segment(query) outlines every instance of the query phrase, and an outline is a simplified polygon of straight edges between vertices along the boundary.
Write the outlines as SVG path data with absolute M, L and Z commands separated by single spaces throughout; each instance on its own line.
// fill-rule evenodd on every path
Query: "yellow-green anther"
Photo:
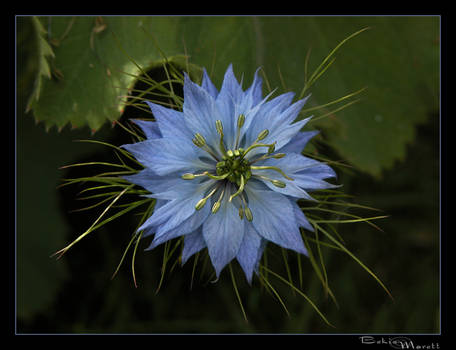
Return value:
M 243 219 L 244 215 L 244 211 L 241 205 L 239 208 L 239 216 L 241 220 Z
M 271 156 L 271 158 L 279 159 L 284 157 L 287 155 L 284 153 L 278 153 L 276 154 Z
M 198 147 L 204 147 L 202 146 L 206 145 L 206 141 L 202 135 L 198 133 L 196 133 L 194 139 L 192 139 L 193 143 Z
M 259 143 L 255 143 L 250 146 L 243 152 L 243 156 L 244 156 L 253 149 L 255 148 L 262 147 L 268 147 L 269 150 L 273 145 L 275 148 L 274 144 L 267 144 Z
M 219 209 L 221 205 L 221 202 L 217 201 L 218 202 L 215 202 L 211 210 L 214 215 Z
M 226 188 L 223 188 L 217 201 L 218 202 L 215 202 L 211 210 L 214 215 L 219 209 L 220 208 L 222 199 L 224 195 L 225 189 Z
M 223 126 L 221 120 L 216 120 L 216 126 L 217 132 L 221 135 L 223 135 Z
M 181 176 L 183 178 L 181 179 L 187 180 L 191 180 L 195 178 L 195 175 L 190 173 L 186 173 Z
M 245 183 L 244 181 L 244 177 L 242 174 L 240 177 L 240 184 L 238 189 L 235 193 L 230 196 L 229 201 L 229 202 L 233 201 L 231 200 L 238 195 L 243 192 Z
M 269 146 L 268 150 L 268 154 L 270 154 L 274 152 L 275 150 L 275 146 L 276 142 L 273 143 L 273 144 Z
M 273 170 L 279 172 L 282 176 L 291 181 L 294 181 L 294 179 L 286 175 L 281 169 L 274 166 L 251 166 L 251 169 L 256 170 Z
M 232 150 L 228 150 L 226 153 L 228 157 L 233 157 L 234 155 L 233 151 Z
M 276 179 L 272 180 L 271 179 L 271 183 L 277 187 L 281 188 L 285 188 L 286 186 L 287 185 L 283 182 L 279 180 L 274 180 Z
M 243 124 L 244 126 L 245 120 L 245 116 L 244 114 L 240 114 L 238 118 L 237 125 L 239 129 L 242 128 Z
M 205 197 L 198 201 L 196 205 L 195 204 L 195 209 L 198 210 L 202 209 L 206 203 L 208 198 L 209 197 Z
M 239 157 L 240 155 L 240 153 L 238 149 L 237 149 L 233 151 L 234 156 Z
M 261 132 L 260 133 L 257 138 L 257 140 L 261 140 L 260 141 L 267 137 L 269 135 L 269 131 L 270 130 L 266 129 Z
M 247 207 L 245 207 L 244 211 L 246 219 L 251 222 L 253 220 L 253 216 L 251 210 Z

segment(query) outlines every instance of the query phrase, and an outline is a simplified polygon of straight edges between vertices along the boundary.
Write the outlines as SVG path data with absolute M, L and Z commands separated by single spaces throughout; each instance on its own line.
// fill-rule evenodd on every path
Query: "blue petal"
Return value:
M 296 201 L 290 199 L 290 203 L 292 204 L 295 217 L 297 223 L 299 227 L 302 227 L 314 233 L 314 229 L 305 216 L 303 212 L 299 206 L 296 202 Z
M 152 193 L 160 193 L 165 191 L 171 188 L 175 188 L 184 181 L 180 178 L 180 173 L 171 174 L 168 176 L 160 176 L 148 168 L 146 168 L 136 174 L 132 175 L 123 176 L 121 177 L 132 183 L 140 186 Z
M 252 85 L 245 91 L 244 96 L 244 100 L 247 100 L 246 104 L 247 104 L 246 108 L 250 109 L 251 107 L 256 105 L 260 103 L 262 100 L 262 80 L 260 76 L 259 78 L 259 72 L 260 68 L 259 67 L 255 73 L 254 79 Z
M 242 89 L 235 76 L 234 76 L 231 63 L 225 73 L 219 95 L 217 96 L 216 103 L 221 116 L 221 120 L 224 128 L 224 137 L 227 148 L 232 148 L 234 143 L 236 131 L 236 125 L 239 114 L 244 113 L 239 108 L 242 101 L 243 93 Z
M 132 121 L 140 127 L 144 133 L 147 139 L 152 139 L 161 138 L 162 136 L 158 125 L 156 122 L 140 120 L 138 119 L 132 119 Z
M 203 72 L 202 85 L 201 85 L 215 100 L 217 97 L 219 92 L 218 91 L 214 85 L 209 77 L 205 68 L 203 68 Z
M 135 156 L 135 157 L 143 166 L 151 168 L 155 173 L 161 176 L 180 171 L 182 172 L 189 172 L 211 170 L 213 166 L 202 161 L 200 157 L 206 155 L 202 150 L 198 148 L 190 141 L 182 139 L 164 138 L 159 139 L 154 139 L 121 146 L 126 149 Z
M 156 120 L 160 130 L 161 134 L 166 138 L 186 139 L 186 140 L 190 141 L 194 136 L 190 130 L 186 127 L 184 115 L 182 112 L 177 111 L 146 101 L 152 112 Z
M 168 229 L 168 222 L 158 227 L 154 238 L 147 250 L 150 250 L 163 243 L 174 238 L 181 236 L 187 235 L 201 227 L 203 223 L 207 218 L 211 211 L 209 206 L 207 205 L 198 211 L 194 211 L 194 214 L 187 218 L 174 228 Z
M 297 173 L 307 174 L 315 176 L 318 178 L 324 178 L 335 177 L 336 174 L 332 168 L 326 164 L 311 158 L 302 155 L 297 153 L 287 153 L 285 157 L 278 159 L 269 159 L 263 162 L 262 164 L 271 166 L 275 166 L 283 170 L 287 174 L 291 177 Z
M 278 96 L 271 100 L 263 103 L 246 115 L 246 119 L 243 130 L 242 130 L 245 135 L 245 146 L 251 145 L 256 139 L 259 133 L 264 130 L 269 129 L 277 115 L 280 115 L 282 111 L 288 107 L 294 97 L 294 93 L 290 92 Z
M 251 285 L 253 272 L 258 269 L 259 262 L 261 258 L 266 242 L 256 231 L 254 227 L 251 223 L 247 223 L 246 227 L 243 241 L 236 257 L 244 272 L 248 281 Z
M 231 193 L 235 193 L 231 189 L 231 185 L 227 183 L 226 192 L 221 204 L 220 208 L 216 213 L 209 216 L 203 226 L 203 236 L 207 245 L 210 258 L 218 277 L 222 269 L 237 255 L 244 236 L 245 227 L 244 220 L 240 220 L 238 210 L 233 203 L 228 202 L 228 198 Z
M 264 238 L 272 242 L 285 248 L 291 249 L 304 254 L 306 252 L 295 217 L 292 204 L 287 197 L 279 193 L 271 191 L 258 190 L 250 186 L 246 186 L 245 190 L 248 196 L 248 203 L 253 215 L 253 225 L 258 233 Z
M 309 140 L 319 133 L 319 131 L 308 131 L 306 132 L 300 132 L 295 135 L 285 146 L 281 148 L 280 152 L 283 153 L 296 153 L 300 154 L 302 152 Z
M 176 227 L 193 214 L 195 213 L 195 206 L 199 200 L 203 197 L 208 188 L 212 186 L 210 181 L 200 184 L 196 186 L 183 180 L 183 185 L 180 185 L 180 190 L 176 191 L 177 197 L 171 200 L 157 210 L 155 210 L 151 217 L 150 216 L 138 230 L 144 229 L 150 226 L 161 226 L 160 228 L 161 232 L 165 232 Z M 153 195 L 158 198 L 162 198 L 161 193 Z M 173 192 L 172 188 L 168 193 Z M 162 196 L 166 199 L 167 195 Z
M 225 130 L 225 122 L 223 114 L 220 113 L 213 97 L 204 89 L 191 81 L 189 77 L 185 74 L 184 83 L 184 99 L 183 110 L 185 117 L 185 122 L 187 126 L 191 131 L 193 135 L 197 133 L 201 134 L 205 139 L 207 144 L 213 146 L 218 151 L 219 137 L 220 137 L 216 130 L 215 124 L 216 120 L 221 120 Z
M 269 159 L 263 162 L 259 162 L 257 165 L 274 166 L 282 170 L 285 174 L 293 179 L 293 181 L 287 179 L 277 172 L 273 170 L 253 170 L 251 174 L 255 175 L 265 176 L 273 179 L 277 179 L 282 181 L 286 184 L 286 188 L 278 188 L 268 181 L 260 178 L 271 190 L 287 195 L 298 198 L 314 200 L 306 191 L 310 190 L 332 188 L 339 186 L 330 184 L 321 179 L 337 176 L 332 168 L 325 164 L 313 159 L 304 156 L 300 154 L 290 153 L 283 158 L 279 159 Z
M 200 251 L 206 247 L 206 243 L 203 237 L 202 230 L 202 226 L 193 232 L 185 236 L 184 241 L 184 246 L 181 257 L 182 261 L 182 265 L 185 264 L 188 259 L 193 255 Z
M 149 236 L 156 233 L 157 225 L 151 225 L 144 229 L 142 236 L 142 238 L 148 237 Z M 154 210 L 158 210 L 161 207 L 167 203 L 167 201 L 165 200 L 156 200 L 156 202 L 154 206 Z

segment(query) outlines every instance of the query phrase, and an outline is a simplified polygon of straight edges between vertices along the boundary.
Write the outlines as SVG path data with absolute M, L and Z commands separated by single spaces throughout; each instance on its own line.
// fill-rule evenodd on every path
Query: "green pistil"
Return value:
M 243 153 L 244 155 L 242 148 L 237 150 L 228 150 L 222 160 L 216 164 L 216 172 L 218 176 L 225 176 L 230 182 L 235 183 L 239 186 L 241 186 L 241 179 L 242 177 L 245 184 L 251 176 L 250 164 L 247 160 L 243 158 Z

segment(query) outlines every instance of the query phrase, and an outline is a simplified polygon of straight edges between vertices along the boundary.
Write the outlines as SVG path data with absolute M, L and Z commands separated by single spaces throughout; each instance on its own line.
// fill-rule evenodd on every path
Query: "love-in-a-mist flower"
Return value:
M 185 75 L 183 88 L 184 96 L 183 111 L 178 111 L 148 102 L 156 122 L 138 120 L 134 121 L 145 133 L 147 140 L 123 146 L 145 167 L 139 173 L 125 178 L 151 192 L 150 196 L 156 199 L 154 212 L 138 230 L 144 230 L 143 237 L 154 234 L 150 249 L 178 236 L 184 236 L 182 263 L 186 262 L 192 255 L 207 247 L 211 262 L 218 277 L 223 268 L 234 259 L 239 262 L 249 282 L 257 269 L 267 241 L 302 254 L 307 254 L 299 227 L 314 230 L 297 204 L 297 199 L 313 200 L 307 192 L 335 186 L 323 180 L 337 175 L 330 166 L 300 154 L 304 146 L 318 131 L 299 132 L 310 118 L 294 122 L 307 98 L 292 103 L 294 93 L 286 93 L 272 99 L 262 97 L 262 80 L 256 72 L 252 85 L 244 92 L 229 65 L 219 92 L 204 70 L 201 87 Z

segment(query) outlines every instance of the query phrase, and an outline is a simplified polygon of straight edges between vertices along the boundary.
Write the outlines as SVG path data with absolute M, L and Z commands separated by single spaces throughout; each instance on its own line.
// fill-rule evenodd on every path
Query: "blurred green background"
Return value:
M 439 333 L 439 99 L 440 17 L 189 17 L 16 17 L 17 47 L 17 267 L 17 333 L 244 333 Z M 389 218 L 378 222 L 384 233 L 364 224 L 339 225 L 338 229 L 348 248 L 386 284 L 394 298 L 393 302 L 375 281 L 348 256 L 331 250 L 323 250 L 330 285 L 339 303 L 339 309 L 328 298 L 309 263 L 303 262 L 304 289 L 336 328 L 327 326 L 305 300 L 283 285 L 276 285 L 291 314 L 288 318 L 277 300 L 260 289 L 256 280 L 252 288 L 239 278 L 238 282 L 249 320 L 244 322 L 227 272 L 215 285 L 196 279 L 190 291 L 191 262 L 167 274 L 162 289 L 156 295 L 163 251 L 142 252 L 149 242 L 143 242 L 137 255 L 138 289 L 133 286 L 128 260 L 114 280 L 110 279 L 131 236 L 137 218 L 132 215 L 109 224 L 92 234 L 74 247 L 59 261 L 48 258 L 87 229 L 101 211 L 69 212 L 83 206 L 75 195 L 84 188 L 76 186 L 57 189 L 63 177 L 88 176 L 87 169 L 59 170 L 60 166 L 83 161 L 106 161 L 114 157 L 110 151 L 99 145 L 72 142 L 78 139 L 95 139 L 120 145 L 131 141 L 125 132 L 110 123 L 115 119 L 126 120 L 139 112 L 126 107 L 120 98 L 137 80 L 124 72 L 139 74 L 130 59 L 149 69 L 162 59 L 159 48 L 169 56 L 188 55 L 191 63 L 207 69 L 219 87 L 227 65 L 232 62 L 238 78 L 243 73 L 244 88 L 249 85 L 257 67 L 261 66 L 266 74 L 265 91 L 268 87 L 300 93 L 304 82 L 306 59 L 310 74 L 336 45 L 349 35 L 365 27 L 371 28 L 349 41 L 338 51 L 335 62 L 311 89 L 310 107 L 323 104 L 367 86 L 359 102 L 335 114 L 331 108 L 320 110 L 315 115 L 330 115 L 310 126 L 322 130 L 316 145 L 323 156 L 347 161 L 355 168 L 340 172 L 339 182 L 346 193 L 354 195 L 354 202 L 381 209 Z

